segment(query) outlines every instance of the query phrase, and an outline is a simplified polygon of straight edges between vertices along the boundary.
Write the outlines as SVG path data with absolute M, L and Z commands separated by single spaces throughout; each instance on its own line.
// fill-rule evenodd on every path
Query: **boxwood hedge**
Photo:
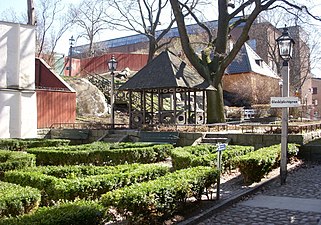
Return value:
M 103 219 L 108 220 L 108 217 L 104 215 L 104 207 L 95 202 L 83 201 L 80 201 L 72 203 L 67 203 L 50 207 L 42 207 L 38 209 L 35 213 L 23 215 L 16 218 L 9 218 L 0 220 L 0 225 L 95 225 L 102 224 Z
M 170 153 L 172 160 L 173 167 L 175 170 L 192 167 L 199 166 L 211 166 L 216 165 L 217 161 L 217 148 L 215 145 L 204 144 L 196 146 L 190 146 L 174 148 Z M 254 151 L 254 147 L 249 146 L 228 145 L 225 151 L 222 152 L 222 165 L 223 169 L 231 169 L 233 165 L 231 165 L 231 161 L 234 157 L 246 154 L 249 152 Z
M 35 166 L 36 162 L 36 158 L 35 155 L 29 154 L 28 154 L 25 152 L 17 152 L 6 150 L 0 150 L 0 177 L 1 177 L 3 172 L 6 171 L 15 169 L 19 169 L 32 166 Z
M 163 160 L 167 157 L 169 152 L 173 147 L 173 146 L 169 144 L 157 145 L 142 147 L 138 147 L 128 148 L 128 144 L 125 149 L 121 147 L 124 145 L 113 145 L 102 143 L 96 143 L 89 144 L 76 146 L 70 146 L 55 148 L 51 147 L 47 148 L 35 148 L 27 150 L 28 152 L 37 155 L 37 165 L 73 165 L 82 164 L 105 165 L 115 165 L 129 163 L 149 163 L 158 162 Z
M 0 149 L 8 150 L 12 150 L 16 151 L 20 150 L 25 150 L 28 148 L 42 147 L 49 146 L 53 146 L 57 147 L 60 146 L 64 146 L 69 145 L 70 141 L 71 140 L 57 139 L 0 139 Z
M 79 166 L 69 167 L 50 167 L 46 168 L 42 167 L 33 171 L 29 169 L 17 171 L 9 171 L 4 174 L 4 180 L 8 182 L 19 184 L 22 186 L 30 186 L 42 190 L 42 205 L 48 205 L 61 200 L 73 200 L 78 198 L 91 199 L 96 199 L 102 194 L 115 189 L 138 182 L 155 179 L 168 173 L 170 169 L 168 166 L 152 164 L 139 165 L 135 164 L 133 165 L 123 165 L 115 168 L 111 167 L 104 167 L 90 166 L 83 167 Z
M 34 188 L 28 187 L 22 187 L 18 185 L 4 182 L 0 181 L 0 217 L 9 216 L 15 216 L 35 210 L 39 204 L 41 199 L 41 195 L 39 190 Z
M 115 207 L 122 216 L 132 215 L 128 219 L 138 221 L 142 224 L 152 223 L 151 220 L 157 219 L 174 213 L 178 209 L 179 205 L 184 204 L 188 198 L 195 197 L 196 199 L 200 199 L 205 189 L 216 183 L 218 176 L 218 172 L 215 168 L 209 167 L 196 167 L 192 168 L 181 170 L 166 175 L 155 180 L 136 184 L 109 192 L 108 192 L 102 196 L 102 204 L 107 207 L 111 206 Z
M 275 167 L 279 166 L 281 149 L 281 145 L 274 145 L 269 147 L 265 147 L 249 153 L 245 155 L 234 158 L 234 162 L 236 166 L 240 169 L 240 171 L 244 178 L 244 183 L 250 184 L 254 182 L 258 182 L 268 173 Z M 298 149 L 296 144 L 288 144 L 288 157 L 292 157 L 298 153 Z

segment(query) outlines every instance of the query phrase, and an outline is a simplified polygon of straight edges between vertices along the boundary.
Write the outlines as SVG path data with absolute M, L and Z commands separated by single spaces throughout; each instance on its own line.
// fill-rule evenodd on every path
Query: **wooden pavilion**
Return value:
M 192 68 L 170 51 L 164 51 L 156 57 L 118 89 L 120 91 L 127 91 L 129 98 L 129 122 L 130 128 L 140 128 L 148 126 L 152 126 L 162 124 L 177 124 L 181 125 L 192 124 L 202 124 L 206 122 L 206 90 L 214 90 L 216 89 L 212 86 Z

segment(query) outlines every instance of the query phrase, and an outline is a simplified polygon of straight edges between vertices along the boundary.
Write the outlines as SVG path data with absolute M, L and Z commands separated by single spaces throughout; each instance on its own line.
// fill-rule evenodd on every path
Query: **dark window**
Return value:
M 312 90 L 312 94 L 317 94 L 317 87 L 313 87 Z

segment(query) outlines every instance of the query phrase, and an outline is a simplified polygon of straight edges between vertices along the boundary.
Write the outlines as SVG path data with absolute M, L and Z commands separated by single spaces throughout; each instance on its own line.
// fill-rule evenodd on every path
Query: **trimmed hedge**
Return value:
M 35 155 L 29 154 L 28 154 L 25 152 L 17 152 L 5 150 L 0 150 L 0 177 L 4 171 L 5 171 L 24 168 L 29 167 L 34 167 L 36 163 L 36 159 Z
M 168 173 L 170 169 L 168 166 L 158 165 L 152 164 L 138 165 L 125 165 L 114 168 L 110 167 L 83 167 L 77 166 L 64 168 L 60 167 L 41 168 L 34 171 L 29 170 L 21 171 L 9 171 L 4 174 L 4 180 L 8 182 L 15 183 L 24 186 L 30 186 L 42 190 L 42 204 L 47 205 L 60 200 L 73 200 L 78 198 L 93 199 L 100 197 L 100 195 L 112 190 L 128 185 L 139 182 L 155 179 Z M 107 173 L 106 171 L 110 169 Z
M 234 158 L 234 162 L 236 166 L 240 169 L 240 171 L 244 178 L 244 182 L 247 184 L 250 184 L 254 182 L 259 182 L 265 175 L 269 173 L 272 169 L 277 167 L 280 161 L 281 145 L 274 145 L 269 147 L 265 147 L 257 150 L 246 155 Z M 288 158 L 292 157 L 298 153 L 298 149 L 296 144 L 288 144 Z
M 122 148 L 121 149 L 122 145 L 113 145 L 102 143 L 95 142 L 97 143 L 83 145 L 54 148 L 51 147 L 47 148 L 36 148 L 27 150 L 28 152 L 36 155 L 37 161 L 37 165 L 75 165 L 82 164 L 105 165 L 115 165 L 129 163 L 149 163 L 158 162 L 163 160 L 167 157 L 169 152 L 173 147 L 172 145 L 168 144 L 148 146 L 144 147 L 130 148 Z
M 0 139 L 0 149 L 10 150 L 17 151 L 25 150 L 28 148 L 42 147 L 51 146 L 56 146 L 54 147 L 70 145 L 69 144 L 71 140 L 57 139 Z
M 202 144 L 204 145 L 182 147 L 174 148 L 170 153 L 172 160 L 173 168 L 176 170 L 192 167 L 201 166 L 211 166 L 216 165 L 217 161 L 217 147 L 214 145 Z M 225 151 L 222 152 L 222 169 L 230 169 L 234 166 L 231 165 L 231 161 L 234 157 L 246 154 L 252 151 L 254 151 L 254 147 L 249 146 L 228 145 Z
M 16 218 L 11 218 L 0 220 L 0 225 L 96 225 L 100 224 L 104 218 L 104 207 L 96 203 L 87 201 L 80 201 L 73 203 L 67 203 L 55 206 L 49 207 L 42 207 L 38 209 L 35 213 L 26 215 L 20 216 Z
M 164 216 L 165 217 L 174 213 L 180 205 L 185 203 L 188 198 L 194 197 L 199 200 L 200 200 L 204 190 L 216 183 L 218 176 L 218 172 L 215 168 L 209 167 L 196 167 L 192 168 L 181 170 L 166 175 L 155 180 L 136 184 L 109 192 L 103 195 L 102 196 L 102 204 L 107 207 L 111 206 L 115 207 L 122 216 L 127 216 L 131 213 L 130 219 L 138 221 L 142 224 L 146 223 L 150 219 L 157 219 Z
M 0 181 L 0 217 L 9 216 L 15 216 L 30 212 L 38 208 L 41 199 L 41 195 L 39 190 L 34 188 L 28 187 L 22 187 L 18 185 L 4 182 Z

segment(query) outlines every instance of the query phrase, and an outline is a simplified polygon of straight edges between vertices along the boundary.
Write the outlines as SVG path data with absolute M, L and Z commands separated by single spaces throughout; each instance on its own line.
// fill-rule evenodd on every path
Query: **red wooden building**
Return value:
M 50 66 L 46 64 L 43 60 L 37 58 L 35 62 L 35 71 L 36 77 L 35 82 L 36 86 L 37 106 L 37 128 L 47 128 L 51 126 L 56 123 L 74 123 L 76 118 L 76 93 L 63 79 L 58 76 L 51 70 Z
M 97 56 L 90 58 L 85 58 L 81 59 L 73 58 L 72 61 L 72 67 L 71 76 L 77 76 L 75 75 L 84 76 L 90 74 L 101 74 L 109 72 L 108 69 L 107 62 L 112 58 L 113 54 L 118 62 L 117 70 L 120 71 L 125 70 L 123 69 L 128 68 L 132 71 L 138 71 L 147 64 L 148 56 L 147 54 L 137 54 L 115 53 L 110 53 L 99 56 Z M 69 59 L 67 56 L 65 64 L 66 66 L 64 72 L 64 76 L 69 76 L 69 70 L 66 68 L 69 68 Z

